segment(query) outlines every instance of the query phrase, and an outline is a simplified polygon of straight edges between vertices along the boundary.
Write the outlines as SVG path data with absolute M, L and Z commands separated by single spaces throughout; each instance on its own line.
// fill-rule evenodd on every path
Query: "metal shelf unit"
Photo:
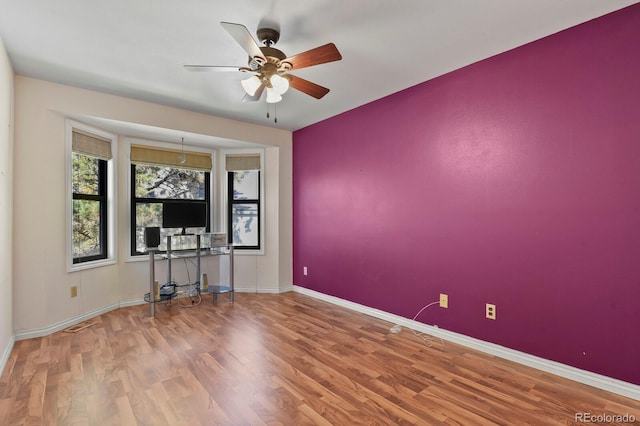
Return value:
M 167 284 L 163 286 L 166 290 L 159 293 L 158 297 L 154 297 L 156 292 L 154 284 L 156 280 L 155 277 L 155 261 L 158 254 L 156 249 L 149 249 L 149 286 L 150 292 L 145 297 L 145 301 L 149 302 L 150 306 L 150 316 L 155 318 L 155 303 L 166 301 L 170 301 L 178 296 L 178 292 L 174 291 L 176 287 L 194 287 L 187 292 L 196 291 L 199 297 L 202 294 L 211 294 L 214 304 L 217 300 L 217 295 L 226 293 L 229 294 L 229 302 L 234 303 L 234 261 L 233 244 L 228 244 L 216 245 L 203 249 L 201 242 L 203 236 L 207 237 L 209 234 L 198 235 L 194 236 L 196 241 L 196 245 L 195 249 L 181 249 L 176 251 L 172 249 L 172 238 L 177 237 L 185 237 L 182 235 L 167 235 L 166 252 L 161 258 L 167 260 Z M 228 256 L 228 284 L 211 285 L 204 287 L 205 283 L 200 283 L 201 271 L 201 257 L 212 256 L 224 256 Z M 173 282 L 173 290 L 165 286 L 172 282 L 172 259 L 185 257 L 196 257 L 196 282 L 182 285 Z

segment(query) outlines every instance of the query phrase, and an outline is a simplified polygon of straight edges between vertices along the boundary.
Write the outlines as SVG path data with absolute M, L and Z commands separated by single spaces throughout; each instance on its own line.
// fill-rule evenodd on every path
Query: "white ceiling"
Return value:
M 313 0 L 55 0 L 0 0 L 0 34 L 17 74 L 244 121 L 291 130 L 296 130 L 464 66 L 637 2 L 624 0 Z M 336 43 L 344 60 L 303 69 L 292 73 L 332 90 L 319 101 L 295 90 L 287 92 L 275 111 L 271 108 L 271 119 L 266 118 L 266 102 L 243 103 L 240 82 L 246 73 L 192 73 L 184 70 L 183 64 L 247 65 L 247 54 L 221 26 L 220 21 L 242 23 L 254 34 L 260 24 L 271 22 L 279 27 L 282 35 L 276 47 L 290 56 L 330 42 Z M 278 123 L 273 122 L 273 113 L 277 113 Z M 128 127 L 129 133 L 142 131 Z

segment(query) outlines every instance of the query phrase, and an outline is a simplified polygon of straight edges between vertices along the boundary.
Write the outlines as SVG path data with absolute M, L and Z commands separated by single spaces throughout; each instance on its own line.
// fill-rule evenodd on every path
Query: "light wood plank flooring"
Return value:
M 59 332 L 46 337 L 17 342 L 0 381 L 0 425 L 358 425 L 395 425 L 574 424 L 575 412 L 634 416 L 640 424 L 640 403 L 450 343 L 435 339 L 429 348 L 407 328 L 396 334 L 388 332 L 392 324 L 295 293 L 276 295 L 238 294 L 233 305 L 222 295 L 214 305 L 209 297 L 194 308 L 157 304 L 156 319 L 150 318 L 147 305 L 119 309 L 93 319 L 98 323 L 75 334 Z

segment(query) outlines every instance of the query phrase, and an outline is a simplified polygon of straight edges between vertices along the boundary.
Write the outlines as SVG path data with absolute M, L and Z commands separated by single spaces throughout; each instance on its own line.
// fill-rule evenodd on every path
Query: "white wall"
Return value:
M 18 338 L 44 334 L 65 323 L 140 299 L 148 290 L 148 262 L 127 262 L 128 248 L 128 149 L 121 149 L 126 135 L 119 136 L 118 163 L 117 264 L 71 273 L 66 272 L 65 203 L 65 117 L 70 115 L 96 117 L 261 144 L 265 145 L 265 167 L 267 198 L 265 256 L 236 256 L 236 277 L 243 288 L 270 291 L 288 290 L 291 286 L 291 212 L 283 210 L 291 207 L 291 182 L 280 177 L 291 175 L 291 132 L 133 100 L 46 82 L 21 76 L 15 76 L 15 152 L 14 283 L 14 325 Z M 68 288 L 78 285 L 79 296 L 71 299 Z
M 14 93 L 13 70 L 2 41 L 0 38 L 0 376 L 13 345 L 14 337 L 13 329 L 12 290 L 12 263 L 13 259 L 12 242 L 12 205 L 13 183 L 13 124 Z

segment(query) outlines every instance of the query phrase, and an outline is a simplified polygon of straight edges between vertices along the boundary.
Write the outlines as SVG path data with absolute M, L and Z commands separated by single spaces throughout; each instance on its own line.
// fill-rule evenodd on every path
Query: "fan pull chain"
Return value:
M 277 104 L 274 104 L 274 122 L 277 123 Z M 266 118 L 269 119 L 270 117 L 270 104 L 267 103 L 267 109 Z

